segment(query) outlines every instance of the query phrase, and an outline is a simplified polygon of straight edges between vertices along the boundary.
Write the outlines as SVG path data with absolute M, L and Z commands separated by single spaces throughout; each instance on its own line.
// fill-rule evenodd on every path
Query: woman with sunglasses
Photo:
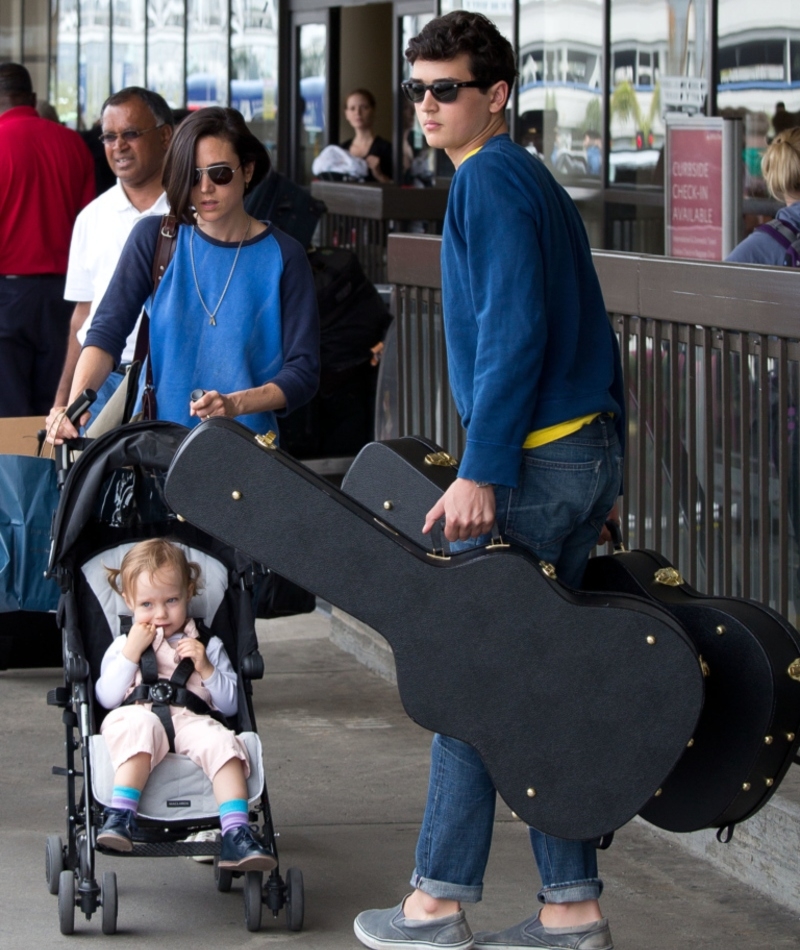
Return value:
M 174 255 L 154 293 L 152 270 L 162 220 L 156 217 L 144 219 L 135 226 L 88 334 L 74 374 L 70 402 L 86 388 L 98 389 L 118 362 L 124 341 L 143 305 L 150 316 L 150 358 L 158 418 L 191 426 L 211 416 L 234 417 L 258 432 L 277 431 L 275 413 L 285 414 L 311 399 L 317 389 L 319 374 L 319 321 L 313 278 L 304 247 L 269 224 L 250 217 L 242 204 L 245 193 L 269 173 L 270 157 L 236 110 L 214 107 L 196 111 L 177 129 L 164 163 L 164 188 L 177 225 Z M 54 407 L 47 420 L 48 440 L 57 443 L 78 433 L 63 415 L 63 407 Z
M 372 93 L 365 88 L 358 88 L 349 93 L 345 101 L 345 118 L 352 128 L 355 135 L 340 145 L 353 156 L 365 159 L 368 167 L 367 182 L 389 183 L 393 182 L 392 151 L 391 143 L 376 134 L 373 129 L 376 101 Z

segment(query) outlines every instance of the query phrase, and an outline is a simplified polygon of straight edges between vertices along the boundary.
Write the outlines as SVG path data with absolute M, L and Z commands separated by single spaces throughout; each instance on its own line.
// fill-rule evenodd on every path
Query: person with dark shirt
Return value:
M 368 89 L 359 88 L 352 91 L 346 98 L 344 114 L 347 121 L 353 129 L 354 137 L 340 144 L 342 148 L 349 152 L 352 156 L 365 159 L 369 169 L 367 181 L 373 181 L 381 183 L 391 183 L 393 179 L 392 146 L 390 142 L 376 135 L 373 129 L 376 100 Z
M 0 416 L 45 416 L 54 399 L 65 355 L 72 307 L 63 297 L 71 235 L 76 216 L 95 196 L 93 158 L 77 133 L 57 123 L 40 117 L 36 110 L 36 98 L 28 71 L 17 63 L 0 64 L 0 292 Z

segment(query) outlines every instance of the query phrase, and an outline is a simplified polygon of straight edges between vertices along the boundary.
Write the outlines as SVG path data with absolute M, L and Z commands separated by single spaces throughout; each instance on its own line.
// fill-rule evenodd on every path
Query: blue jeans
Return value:
M 621 486 L 622 455 L 611 417 L 603 416 L 576 432 L 556 442 L 524 452 L 518 485 L 514 490 L 500 485 L 495 490 L 498 526 L 503 536 L 556 566 L 560 580 L 572 588 L 580 585 L 588 556 L 596 544 L 605 519 L 615 502 Z M 478 753 L 461 741 L 438 735 L 433 739 L 428 797 L 416 851 L 416 866 L 410 883 L 433 897 L 469 902 L 480 901 L 493 831 L 496 792 Z M 602 891 L 594 843 L 555 838 L 530 828 L 529 833 L 542 884 L 538 897 L 541 902 L 558 903 L 597 899 Z M 487 543 L 488 536 L 451 545 L 452 552 Z

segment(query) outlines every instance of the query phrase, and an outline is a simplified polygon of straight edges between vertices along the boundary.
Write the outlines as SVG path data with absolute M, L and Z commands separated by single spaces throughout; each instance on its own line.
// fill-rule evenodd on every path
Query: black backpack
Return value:
M 758 226 L 755 230 L 768 234 L 785 248 L 785 253 L 783 265 L 789 267 L 800 267 L 800 230 L 784 221 L 774 219 L 766 223 Z

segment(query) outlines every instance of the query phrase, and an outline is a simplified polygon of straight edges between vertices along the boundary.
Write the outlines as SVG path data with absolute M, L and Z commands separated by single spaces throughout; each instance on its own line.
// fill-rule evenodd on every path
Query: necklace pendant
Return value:
M 216 326 L 216 322 L 215 317 L 213 314 L 210 317 L 209 325 L 214 326 Z

